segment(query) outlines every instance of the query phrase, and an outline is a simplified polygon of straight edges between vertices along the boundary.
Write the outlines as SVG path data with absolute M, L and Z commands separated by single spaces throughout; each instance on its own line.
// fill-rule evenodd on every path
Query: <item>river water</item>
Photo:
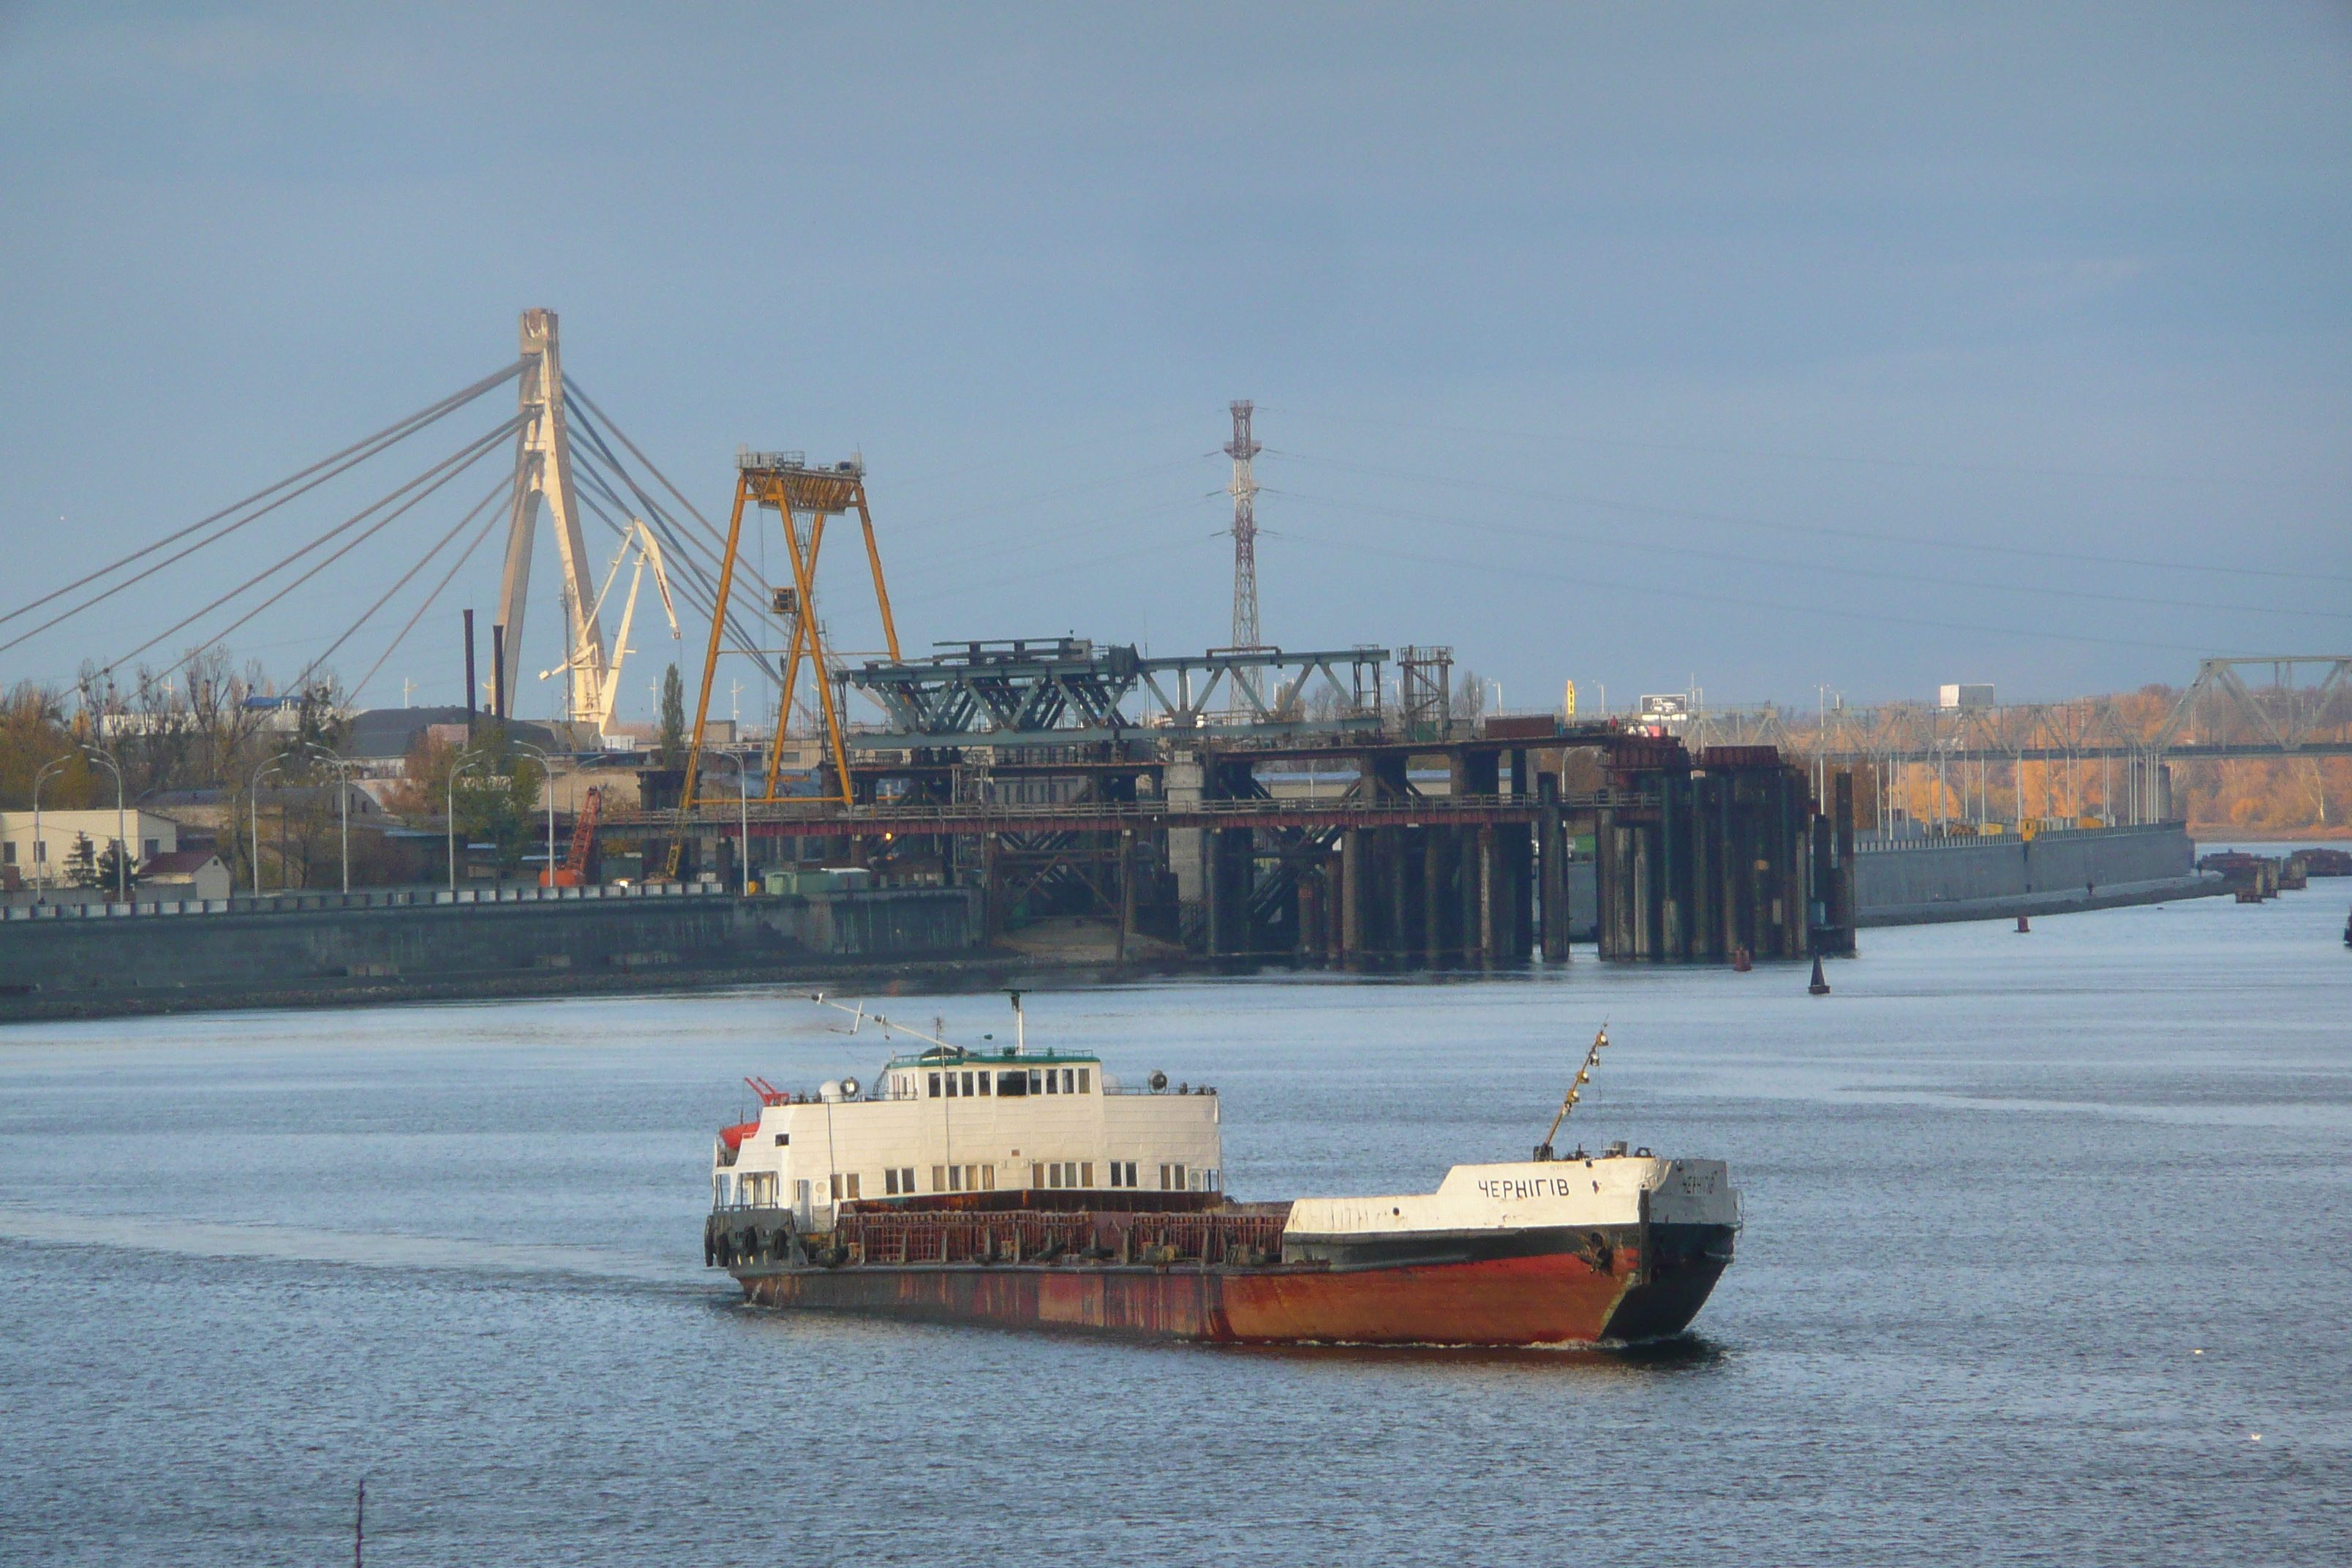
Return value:
M 14 1027 L 0 1046 L 0 1562 L 319 1564 L 346 1558 L 356 1479 L 369 1477 L 368 1561 L 387 1563 L 1475 1563 L 1601 1556 L 1648 1563 L 2329 1563 L 2352 1558 L 2352 956 L 2340 939 L 2348 887 L 2326 882 L 2257 909 L 2221 900 L 2037 921 L 1873 931 L 1816 1000 L 1802 972 L 1601 967 L 1439 984 L 1286 975 L 1040 992 L 1030 1002 L 1032 1041 L 1099 1045 L 1115 1070 L 1215 1083 L 1223 1096 L 1227 1186 L 1242 1197 L 1427 1188 L 1454 1161 L 1523 1156 L 1601 1022 L 1614 1043 L 1568 1135 L 1728 1158 L 1747 1204 L 1739 1256 L 1686 1341 L 1643 1352 L 1234 1351 L 775 1315 L 746 1309 L 698 1257 L 711 1131 L 743 1113 L 747 1071 L 789 1084 L 874 1068 L 884 1047 L 781 991 Z M 966 1041 L 1006 1026 L 1001 997 L 899 997 L 884 1004 Z

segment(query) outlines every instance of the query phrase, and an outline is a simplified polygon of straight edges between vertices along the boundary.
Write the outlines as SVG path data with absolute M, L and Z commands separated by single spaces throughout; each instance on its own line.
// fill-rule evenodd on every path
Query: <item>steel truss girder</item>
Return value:
M 1374 647 L 1285 654 L 1281 649 L 1227 650 L 1160 658 L 1141 658 L 1131 645 L 1101 647 L 1083 639 L 1059 638 L 1037 644 L 967 643 L 963 653 L 912 662 L 874 661 L 846 674 L 850 683 L 872 697 L 889 717 L 892 732 L 859 734 L 851 743 L 859 750 L 966 745 L 1066 745 L 1167 731 L 1192 735 L 1262 735 L 1318 730 L 1377 730 L 1381 724 L 1379 671 L 1389 652 Z M 1310 723 L 1305 720 L 1300 700 L 1309 681 L 1320 675 L 1336 699 L 1337 718 Z M 1165 722 L 1148 726 L 1130 715 L 1129 706 L 1141 693 L 1155 700 Z M 1240 720 L 1212 720 L 1208 710 L 1222 687 L 1239 706 Z M 1262 694 L 1265 682 L 1239 676 L 1265 670 L 1286 672 L 1269 702 Z

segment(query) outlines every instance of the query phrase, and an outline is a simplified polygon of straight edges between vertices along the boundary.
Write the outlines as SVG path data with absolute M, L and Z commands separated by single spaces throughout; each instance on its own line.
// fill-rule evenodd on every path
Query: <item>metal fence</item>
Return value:
M 348 893 L 294 891 L 279 894 L 234 896 L 226 899 L 135 900 L 126 901 L 13 904 L 0 907 L 0 921 L 113 919 L 227 914 L 268 914 L 461 905 L 517 907 L 548 902 L 680 897 L 732 898 L 732 892 L 723 884 L 706 882 L 692 884 L 614 884 L 555 888 L 524 886 L 476 889 L 387 889 Z

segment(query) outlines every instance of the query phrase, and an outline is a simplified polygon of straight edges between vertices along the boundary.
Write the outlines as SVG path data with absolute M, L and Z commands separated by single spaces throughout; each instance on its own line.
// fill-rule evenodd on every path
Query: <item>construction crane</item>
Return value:
M 583 885 L 600 818 L 604 792 L 602 787 L 592 787 L 587 791 L 572 835 L 564 865 L 544 874 L 541 886 L 575 887 Z
M 901 656 L 865 485 L 865 466 L 856 458 L 812 468 L 802 452 L 757 452 L 745 447 L 738 452 L 739 482 L 726 537 L 716 598 L 727 604 L 740 563 L 745 510 L 770 510 L 778 513 L 793 572 L 793 586 L 775 590 L 772 608 L 788 627 L 778 716 L 765 769 L 763 800 L 773 800 L 801 669 L 805 666 L 814 679 L 838 800 L 847 805 L 854 795 L 834 677 L 814 602 L 817 569 L 828 518 L 854 511 L 859 516 L 876 602 L 890 659 L 896 665 Z M 680 821 L 698 805 L 697 790 L 712 688 L 722 647 L 722 627 L 714 618 L 677 806 Z M 663 875 L 674 880 L 681 860 L 683 840 L 672 839 Z
M 604 672 L 596 683 L 602 693 L 587 711 L 601 734 L 609 731 L 624 663 L 631 649 L 629 643 L 638 595 L 649 566 L 675 641 L 681 636 L 658 541 L 642 520 L 633 517 L 589 614 L 573 618 L 574 637 L 595 636 L 603 609 L 633 551 L 635 561 L 618 630 L 608 662 L 601 648 L 576 641 L 561 670 L 572 684 L 566 711 L 582 715 L 579 683 L 582 670 L 601 668 Z M 545 681 L 560 672 L 556 669 L 540 671 L 539 679 Z

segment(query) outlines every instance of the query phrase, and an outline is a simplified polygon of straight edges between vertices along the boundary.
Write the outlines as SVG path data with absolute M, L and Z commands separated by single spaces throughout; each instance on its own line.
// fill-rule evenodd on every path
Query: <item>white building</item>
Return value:
M 1994 687 L 1989 683 L 1949 683 L 1939 686 L 1938 707 L 1946 710 L 1972 710 L 1989 709 L 1995 706 Z
M 196 849 L 164 853 L 152 858 L 140 868 L 142 896 L 166 899 L 224 900 L 233 895 L 232 875 L 216 851 Z
M 78 841 L 85 836 L 91 843 L 93 858 L 102 858 L 122 831 L 132 837 L 133 867 L 179 849 L 179 825 L 174 819 L 133 808 L 119 814 L 111 807 L 93 810 L 42 810 L 38 815 L 38 840 L 35 837 L 36 814 L 30 810 L 0 812 L 0 881 L 24 888 L 65 886 L 68 861 Z

